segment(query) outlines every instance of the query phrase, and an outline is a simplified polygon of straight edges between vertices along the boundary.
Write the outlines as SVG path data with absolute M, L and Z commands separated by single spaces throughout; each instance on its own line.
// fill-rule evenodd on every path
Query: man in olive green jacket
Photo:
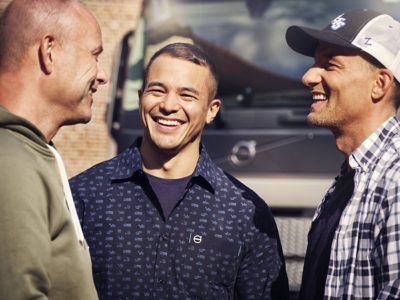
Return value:
M 24 299 L 87 300 L 98 299 L 93 282 L 89 252 L 78 221 L 62 160 L 50 142 L 61 126 L 90 121 L 93 96 L 99 85 L 106 82 L 105 74 L 98 62 L 98 56 L 102 50 L 102 40 L 100 28 L 95 18 L 79 0 L 13 0 L 4 11 L 0 24 L 0 299 L 20 300 Z

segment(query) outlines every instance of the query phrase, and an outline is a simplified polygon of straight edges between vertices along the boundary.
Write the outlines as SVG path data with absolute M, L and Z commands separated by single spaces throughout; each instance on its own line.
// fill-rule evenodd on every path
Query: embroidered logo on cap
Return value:
M 333 20 L 331 22 L 331 29 L 333 30 L 337 30 L 342 27 L 346 25 L 346 19 L 342 17 L 344 15 L 342 14 L 340 15 Z

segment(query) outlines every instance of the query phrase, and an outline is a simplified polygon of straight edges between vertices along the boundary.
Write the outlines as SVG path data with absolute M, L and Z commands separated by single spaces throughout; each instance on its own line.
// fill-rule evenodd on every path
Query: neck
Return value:
M 43 134 L 47 141 L 50 141 L 56 134 L 59 128 L 55 118 L 56 114 L 50 112 L 49 105 L 43 101 L 43 98 L 37 88 L 38 84 L 33 78 L 38 77 L 31 73 L 22 70 L 13 74 L 4 72 L 0 73 L 0 104 L 12 113 L 27 120 L 37 127 Z M 29 79 L 25 74 L 29 74 Z
M 199 142 L 191 144 L 184 148 L 177 151 L 169 151 L 158 148 L 154 145 L 146 142 L 144 137 L 140 149 L 143 165 L 143 170 L 151 175 L 163 178 L 175 179 L 190 176 L 194 172 L 200 155 L 199 150 Z
M 354 122 L 345 128 L 338 129 L 336 128 L 332 130 L 338 150 L 344 154 L 347 159 L 373 132 L 374 132 L 386 121 L 391 117 L 392 117 L 396 114 L 392 112 L 383 113 L 372 116 L 366 118 L 364 122 Z

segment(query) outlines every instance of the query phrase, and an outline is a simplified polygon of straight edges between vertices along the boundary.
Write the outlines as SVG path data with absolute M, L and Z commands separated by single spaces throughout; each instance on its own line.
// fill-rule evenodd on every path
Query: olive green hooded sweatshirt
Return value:
M 26 120 L 12 114 L 0 106 L 0 299 L 15 300 L 26 299 L 83 300 L 98 299 L 93 282 L 89 252 L 84 243 L 79 243 L 70 212 L 67 207 L 55 157 L 49 148 L 44 136 L 36 127 Z

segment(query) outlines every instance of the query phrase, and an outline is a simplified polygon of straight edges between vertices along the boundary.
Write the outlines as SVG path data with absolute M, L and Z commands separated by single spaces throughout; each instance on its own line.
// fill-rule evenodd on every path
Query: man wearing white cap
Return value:
M 334 134 L 337 147 L 346 157 L 341 170 L 317 210 L 309 234 L 300 299 L 400 299 L 400 124 L 396 114 L 400 101 L 400 24 L 390 16 L 369 10 L 352 10 L 337 16 L 323 31 L 293 25 L 286 31 L 286 39 L 290 47 L 297 52 L 314 58 L 315 62 L 303 76 L 303 83 L 310 88 L 313 100 L 308 118 L 310 124 L 330 129 Z

